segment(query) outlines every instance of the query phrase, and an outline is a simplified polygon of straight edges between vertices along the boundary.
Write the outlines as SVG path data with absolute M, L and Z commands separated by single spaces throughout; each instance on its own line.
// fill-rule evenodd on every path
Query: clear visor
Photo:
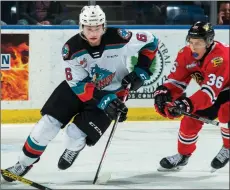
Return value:
M 199 49 L 202 48 L 207 47 L 208 44 L 207 43 L 204 39 L 200 38 L 198 38 L 188 37 L 186 40 L 186 45 L 190 45 L 188 46 Z

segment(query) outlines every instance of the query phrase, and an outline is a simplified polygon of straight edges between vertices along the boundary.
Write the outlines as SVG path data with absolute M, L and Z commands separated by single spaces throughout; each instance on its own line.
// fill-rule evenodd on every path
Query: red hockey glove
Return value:
M 190 99 L 186 97 L 182 97 L 180 98 L 179 98 L 173 102 L 171 103 L 167 103 L 164 110 L 166 115 L 169 119 L 172 119 L 177 118 L 182 116 L 182 111 L 184 112 L 191 113 L 193 111 L 193 107 L 192 103 Z

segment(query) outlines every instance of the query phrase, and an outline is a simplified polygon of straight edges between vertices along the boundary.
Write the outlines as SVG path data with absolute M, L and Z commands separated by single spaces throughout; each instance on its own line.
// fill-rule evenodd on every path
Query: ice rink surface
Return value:
M 177 153 L 177 137 L 179 125 L 178 121 L 172 122 L 127 122 L 118 125 L 115 135 L 109 148 L 100 174 L 111 172 L 112 177 L 106 185 L 93 185 L 92 183 L 106 143 L 112 127 L 107 130 L 105 134 L 95 146 L 91 147 L 86 147 L 68 170 L 62 171 L 57 168 L 57 164 L 60 156 L 64 151 L 63 138 L 63 131 L 60 131 L 56 138 L 50 143 L 40 160 L 25 177 L 53 189 L 229 189 L 229 165 L 213 174 L 210 173 L 210 162 L 219 151 L 222 145 L 222 140 L 219 128 L 211 125 L 205 125 L 200 133 L 196 151 L 190 159 L 188 164 L 181 172 L 158 172 L 159 161 L 164 157 L 172 155 Z M 31 124 L 27 125 L 1 125 L 1 168 L 5 168 L 11 166 L 17 162 L 17 159 L 23 145 L 32 128 Z M 32 188 L 19 182 L 9 183 L 1 181 L 1 189 L 30 189 Z

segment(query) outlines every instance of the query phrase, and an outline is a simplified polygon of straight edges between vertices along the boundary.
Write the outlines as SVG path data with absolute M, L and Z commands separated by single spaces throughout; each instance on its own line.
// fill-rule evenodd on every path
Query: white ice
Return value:
M 101 174 L 108 172 L 112 172 L 112 177 L 105 186 L 92 184 L 101 156 L 110 133 L 111 126 L 97 144 L 92 147 L 86 147 L 80 154 L 71 168 L 61 172 L 57 167 L 57 163 L 64 150 L 64 146 L 62 140 L 63 130 L 57 136 L 49 145 L 39 161 L 25 177 L 53 189 L 144 189 L 229 189 L 229 164 L 222 169 L 213 174 L 210 173 L 210 165 L 211 161 L 221 148 L 222 144 L 222 140 L 219 128 L 215 126 L 205 125 L 200 133 L 196 151 L 190 159 L 188 164 L 182 171 L 173 173 L 159 172 L 157 170 L 159 162 L 163 157 L 177 153 L 177 136 L 179 126 L 179 122 L 127 122 L 123 124 L 119 123 L 101 170 Z M 23 145 L 33 125 L 8 125 L 1 125 L 1 168 L 5 168 L 11 166 L 17 162 L 17 159 Z M 31 187 L 18 182 L 11 183 L 1 182 L 1 189 L 31 189 Z

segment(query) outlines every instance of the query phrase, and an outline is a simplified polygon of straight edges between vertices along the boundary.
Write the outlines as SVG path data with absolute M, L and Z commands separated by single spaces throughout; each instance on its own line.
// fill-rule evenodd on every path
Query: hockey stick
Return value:
M 203 122 L 207 124 L 210 124 L 221 127 L 229 129 L 228 128 L 228 124 L 226 123 L 221 123 L 217 121 L 208 119 L 203 117 L 200 117 L 200 116 L 188 113 L 181 110 L 179 112 L 183 114 L 184 115 L 189 117 Z
M 1 170 L 1 174 L 5 176 L 14 180 L 20 181 L 21 182 L 25 184 L 41 190 L 53 190 L 49 188 L 37 183 L 22 177 L 14 174 L 6 170 L 2 169 Z
M 106 145 L 103 153 L 98 167 L 97 170 L 95 177 L 93 181 L 93 184 L 97 184 L 96 183 L 98 179 L 99 173 L 101 169 L 105 155 L 106 155 L 106 152 L 111 142 L 117 126 L 121 113 L 122 112 L 119 112 L 116 119 L 111 131 L 111 132 Z M 124 95 L 123 102 L 127 101 L 126 100 L 128 95 L 126 95 L 125 97 Z M 128 85 L 126 89 L 127 90 L 129 91 L 130 87 L 130 85 Z M 107 180 L 103 180 L 103 182 L 105 181 Z M 110 178 L 110 177 L 111 176 L 107 177 Z

